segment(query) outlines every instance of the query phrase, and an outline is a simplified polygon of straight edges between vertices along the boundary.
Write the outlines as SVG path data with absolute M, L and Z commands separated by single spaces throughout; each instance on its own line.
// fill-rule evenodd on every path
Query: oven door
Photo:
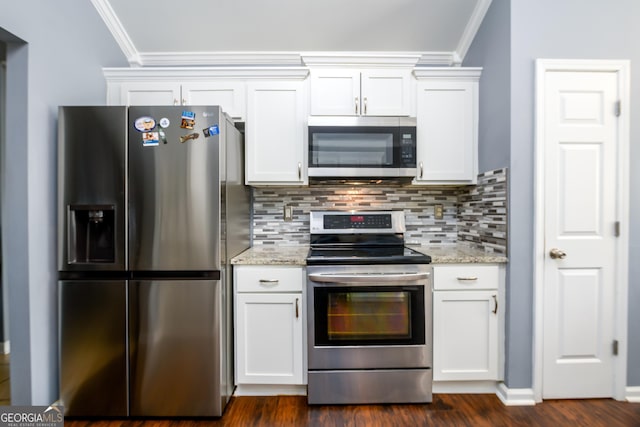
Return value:
M 374 369 L 430 367 L 432 358 L 431 343 L 431 292 L 429 267 L 422 265 L 410 265 L 394 266 L 308 266 L 308 345 L 309 369 Z

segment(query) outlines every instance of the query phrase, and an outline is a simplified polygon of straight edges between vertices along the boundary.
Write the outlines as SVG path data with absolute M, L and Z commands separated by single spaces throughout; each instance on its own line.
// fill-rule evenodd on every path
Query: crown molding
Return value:
M 455 66 L 461 64 L 476 35 L 491 4 L 492 0 L 478 0 L 457 47 L 454 54 L 456 58 Z
M 456 63 L 456 56 L 455 52 L 428 52 L 422 54 L 419 61 L 416 65 L 417 67 L 434 66 L 445 66 L 449 67 L 455 65 L 459 65 L 459 63 Z
M 435 79 L 439 78 L 448 79 L 454 77 L 457 79 L 465 79 L 471 81 L 478 81 L 482 72 L 482 67 L 416 67 L 413 71 L 414 76 L 418 79 L 424 78 Z
M 301 57 L 304 64 L 308 66 L 319 67 L 364 67 L 368 66 L 383 67 L 414 67 L 420 60 L 424 53 L 417 52 L 340 52 L 336 51 L 330 52 L 319 52 L 302 52 Z
M 262 79 L 266 78 L 273 79 L 305 79 L 309 73 L 308 67 L 272 67 L 236 66 L 234 67 L 150 67 L 128 68 L 102 68 L 105 79 L 110 82 L 127 81 L 165 81 L 178 79 L 182 81 L 208 81 L 213 78 L 228 79 Z
M 142 66 L 143 64 L 137 50 L 121 22 L 115 13 L 108 0 L 90 0 L 103 20 L 131 66 Z
M 139 54 L 141 62 L 144 66 L 298 66 L 302 65 L 301 54 L 294 52 L 249 52 L 148 52 Z

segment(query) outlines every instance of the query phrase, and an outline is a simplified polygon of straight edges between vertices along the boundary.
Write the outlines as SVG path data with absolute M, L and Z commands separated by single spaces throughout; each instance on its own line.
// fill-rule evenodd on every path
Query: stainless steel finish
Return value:
M 126 107 L 59 107 L 58 127 L 58 271 L 79 271 L 122 270 L 126 268 L 125 239 L 126 234 L 125 225 L 125 159 L 126 153 L 125 144 L 127 120 Z M 76 231 L 70 206 L 83 207 L 112 206 L 115 219 L 115 227 L 113 231 L 115 247 L 114 262 L 75 262 L 72 255 L 73 237 Z
M 391 214 L 391 229 L 367 229 L 366 234 L 383 233 L 404 233 L 406 229 L 404 211 L 310 211 L 310 234 L 354 234 L 361 233 L 363 230 L 351 228 L 353 229 L 328 230 L 324 229 L 324 217 L 328 215 L 344 214 L 345 215 L 372 214 Z
M 107 416 L 120 417 L 128 415 L 128 391 L 126 335 L 127 301 L 126 280 L 76 280 L 74 281 L 60 281 L 58 294 L 60 386 L 60 401 L 64 407 L 66 416 Z
M 384 402 L 389 403 L 423 403 L 432 401 L 432 369 L 407 369 L 405 370 L 387 370 L 365 371 L 346 370 L 336 371 L 309 372 L 308 404 L 367 404 Z
M 260 279 L 259 282 L 261 285 L 265 285 L 274 286 L 278 284 L 280 280 L 276 279 Z
M 553 259 L 565 259 L 567 254 L 563 251 L 557 248 L 552 248 L 549 253 L 550 257 Z
M 420 168 L 419 176 L 420 178 L 424 178 L 423 177 L 424 170 L 423 163 L 421 160 L 419 163 L 419 170 Z
M 308 335 L 308 366 L 310 370 L 325 369 L 374 369 L 382 367 L 407 368 L 427 368 L 431 366 L 432 360 L 432 329 L 431 308 L 432 300 L 430 280 L 431 266 L 419 264 L 408 264 L 406 265 L 374 265 L 360 266 L 354 265 L 332 266 L 308 266 L 307 297 L 307 313 L 311 314 L 307 317 Z M 318 286 L 338 286 L 342 282 L 336 281 L 331 285 L 313 281 L 311 278 L 328 274 L 343 276 L 350 273 L 365 276 L 369 273 L 382 274 L 389 271 L 399 271 L 404 270 L 407 274 L 413 273 L 425 278 L 409 282 L 403 282 L 403 285 L 413 284 L 424 287 L 425 337 L 426 345 L 370 346 L 352 346 L 348 347 L 326 346 L 315 346 L 315 320 L 313 314 L 315 305 L 313 289 Z M 363 283 L 362 286 L 370 286 L 370 283 Z M 344 284 L 352 284 L 352 281 Z
M 474 276 L 471 276 L 467 277 L 457 277 L 457 280 L 462 281 L 477 281 L 478 279 L 478 277 Z
M 368 114 L 367 113 L 367 97 L 365 97 L 363 98 L 364 106 L 364 115 Z
M 336 178 L 348 177 L 415 177 L 415 168 L 355 168 L 339 167 L 335 168 L 329 167 L 325 168 L 321 167 L 313 167 L 308 169 L 308 173 L 309 177 L 338 177 Z
M 493 314 L 497 314 L 498 308 L 498 302 L 497 297 L 496 295 L 492 295 L 492 296 L 494 300 L 495 306 L 493 311 Z
M 358 114 L 359 100 L 359 98 L 357 97 L 355 97 L 355 114 Z
M 175 125 L 164 129 L 168 143 L 150 147 L 144 146 L 139 132 L 133 131 L 129 133 L 129 161 L 131 166 L 129 173 L 129 269 L 136 271 L 212 271 L 221 269 L 221 256 L 220 240 L 216 237 L 221 235 L 221 168 L 224 164 L 220 141 L 224 141 L 226 128 L 220 125 L 220 134 L 183 144 L 177 143 L 182 136 L 194 132 Z M 129 107 L 129 129 L 133 129 L 133 123 L 138 117 L 149 116 L 159 118 L 168 116 L 173 124 L 180 121 L 181 107 Z M 198 128 L 221 122 L 221 113 L 219 107 L 188 107 L 196 116 L 196 124 Z
M 131 367 L 131 416 L 185 416 L 219 416 L 226 403 L 221 398 L 221 354 L 219 350 L 224 342 L 221 332 L 222 296 L 222 285 L 218 280 L 154 280 L 150 281 L 132 281 L 129 286 L 130 310 L 130 323 L 129 327 Z
M 429 278 L 429 272 L 409 273 L 398 272 L 396 273 L 391 272 L 373 273 L 360 273 L 343 273 L 339 274 L 331 273 L 317 273 L 308 275 L 309 280 L 320 283 L 342 283 L 346 284 L 357 283 L 382 286 L 388 286 L 389 283 L 408 282 L 419 280 L 425 280 Z
M 250 189 L 244 185 L 244 156 L 242 136 L 230 118 L 217 107 L 64 107 L 60 111 L 59 244 L 61 276 L 74 278 L 60 286 L 60 381 L 61 395 L 73 400 L 72 408 L 88 408 L 93 416 L 220 416 L 233 391 L 232 277 L 230 259 L 249 247 L 250 211 Z M 102 224 L 108 220 L 108 207 L 114 206 L 118 240 L 117 265 L 68 264 L 61 255 L 68 252 L 68 210 L 79 206 L 84 210 L 80 219 Z M 132 121 L 142 116 L 169 118 L 171 125 L 163 129 L 167 143 L 144 147 L 141 133 L 135 130 Z M 112 299 L 110 286 L 92 286 L 84 289 L 85 277 L 99 268 L 111 270 L 109 277 L 145 277 L 121 286 L 122 301 Z M 112 373 L 109 380 L 122 385 L 125 394 L 120 394 L 87 367 L 92 364 L 97 372 L 107 365 L 100 360 L 117 351 L 122 353 L 123 373 Z M 197 113 L 194 130 L 180 128 L 181 113 L 186 110 Z M 196 134 L 213 125 L 218 125 L 219 134 L 180 142 L 180 136 Z M 66 288 L 96 293 L 66 303 Z M 113 316 L 107 320 L 110 328 L 121 330 L 116 340 L 102 320 L 105 313 Z M 118 200 L 107 199 L 112 189 L 116 190 Z M 126 411 L 111 412 L 122 403 Z M 219 275 L 220 281 L 201 278 Z M 105 354 L 92 354 L 98 350 Z
M 417 125 L 417 121 L 416 117 L 400 117 L 354 116 L 308 116 L 308 126 L 374 126 L 389 127 L 396 126 L 413 127 Z
M 302 179 L 302 166 L 300 162 L 298 162 L 298 179 Z

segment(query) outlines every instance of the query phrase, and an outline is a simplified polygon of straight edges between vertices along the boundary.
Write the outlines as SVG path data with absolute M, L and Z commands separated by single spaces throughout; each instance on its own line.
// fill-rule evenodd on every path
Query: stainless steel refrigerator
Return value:
M 249 191 L 244 185 L 243 137 L 229 117 L 216 106 L 142 107 L 59 107 L 58 168 L 58 261 L 60 397 L 67 416 L 220 416 L 233 391 L 232 322 L 232 286 L 229 259 L 249 247 Z

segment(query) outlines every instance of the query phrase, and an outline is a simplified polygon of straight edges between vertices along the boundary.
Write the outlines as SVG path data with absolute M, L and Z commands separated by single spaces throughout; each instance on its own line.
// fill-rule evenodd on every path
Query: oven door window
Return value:
M 314 289 L 315 345 L 324 346 L 377 345 L 391 345 L 424 344 L 425 338 L 424 288 L 419 286 L 391 287 L 358 287 L 323 287 Z

